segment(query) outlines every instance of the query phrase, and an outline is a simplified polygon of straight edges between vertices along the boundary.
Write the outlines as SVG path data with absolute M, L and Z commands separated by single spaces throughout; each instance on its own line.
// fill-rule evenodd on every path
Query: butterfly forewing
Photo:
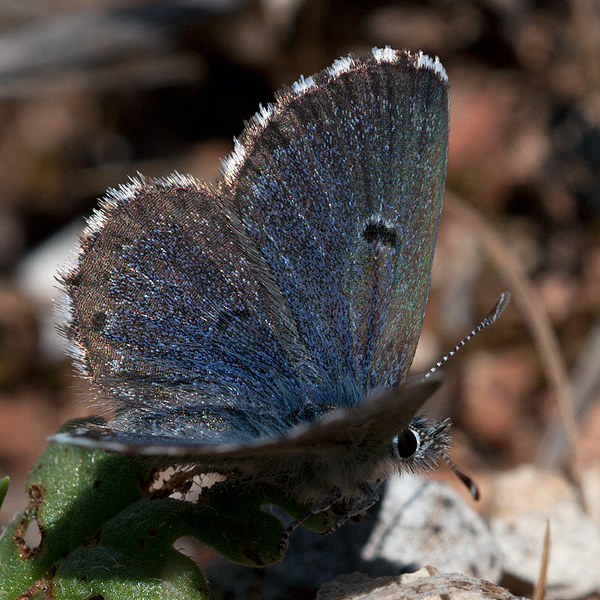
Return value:
M 435 68 L 426 68 L 419 55 L 390 51 L 379 51 L 357 60 L 343 59 L 302 85 L 280 95 L 279 101 L 246 129 L 232 158 L 226 165 L 226 190 L 233 196 L 246 229 L 273 272 L 311 354 L 317 357 L 327 379 L 348 378 L 359 385 L 361 399 L 372 389 L 394 385 L 405 377 L 419 336 L 426 301 L 445 176 L 448 127 L 448 88 L 445 75 Z

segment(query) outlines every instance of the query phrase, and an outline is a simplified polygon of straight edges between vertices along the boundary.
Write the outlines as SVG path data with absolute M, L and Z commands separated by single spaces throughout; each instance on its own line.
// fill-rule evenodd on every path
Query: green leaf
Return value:
M 1 479 L 0 480 L 0 508 L 1 508 L 9 488 L 9 477 L 7 476 Z
M 284 526 L 278 518 L 263 509 L 268 505 L 278 505 L 294 518 L 304 517 L 309 509 L 293 502 L 277 489 L 247 482 L 243 485 L 218 484 L 202 495 L 197 504 L 164 496 L 151 491 L 154 470 L 149 462 L 132 457 L 60 444 L 50 444 L 35 464 L 27 481 L 27 490 L 31 500 L 28 509 L 12 521 L 0 537 L 0 600 L 11 600 L 23 594 L 38 598 L 51 594 L 53 599 L 85 600 L 96 595 L 108 600 L 126 598 L 178 598 L 194 600 L 207 598 L 207 584 L 199 568 L 190 559 L 173 549 L 174 541 L 183 536 L 191 536 L 205 543 L 233 561 L 248 566 L 265 566 L 281 560 L 284 554 L 281 543 Z M 330 510 L 306 519 L 305 526 L 322 533 L 330 528 L 336 518 Z M 6 493 L 9 481 L 0 479 L 0 501 Z M 31 541 L 28 529 L 38 530 L 39 543 Z
M 23 515 L 18 515 L 0 536 L 0 567 L 3 576 L 0 582 L 0 598 L 9 598 L 21 594 L 45 575 L 58 559 L 79 546 L 110 518 L 144 495 L 143 485 L 150 474 L 149 468 L 133 458 L 70 446 L 50 444 L 36 462 L 27 480 L 27 490 L 31 499 L 29 506 Z M 41 541 L 38 546 L 32 547 L 25 541 L 28 527 L 39 530 Z
M 138 597 L 147 600 L 208 600 L 208 585 L 201 571 L 191 559 L 172 549 L 160 554 L 160 561 L 145 557 L 136 552 L 129 552 L 113 547 L 100 545 L 93 547 L 81 547 L 70 553 L 68 557 L 61 561 L 53 578 L 54 588 L 53 600 L 86 600 L 97 595 L 105 600 L 131 600 Z

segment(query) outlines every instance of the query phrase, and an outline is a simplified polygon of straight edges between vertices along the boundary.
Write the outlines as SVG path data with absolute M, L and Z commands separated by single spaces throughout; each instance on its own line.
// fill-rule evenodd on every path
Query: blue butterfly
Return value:
M 344 57 L 315 76 L 301 79 L 252 117 L 223 167 L 224 180 L 216 187 L 176 173 L 164 179 L 138 178 L 107 194 L 85 230 L 77 260 L 61 277 L 69 302 L 69 320 L 64 330 L 80 368 L 99 391 L 99 403 L 114 407 L 116 416 L 105 424 L 54 435 L 53 441 L 164 458 L 176 463 L 192 463 L 202 470 L 271 484 L 315 512 L 337 503 L 342 506 L 340 523 L 376 502 L 380 485 L 391 472 L 432 467 L 449 449 L 448 422 L 432 423 L 415 413 L 440 384 L 435 377 L 406 380 L 422 325 L 444 189 L 449 131 L 448 79 L 440 62 L 423 55 L 383 48 L 361 57 Z

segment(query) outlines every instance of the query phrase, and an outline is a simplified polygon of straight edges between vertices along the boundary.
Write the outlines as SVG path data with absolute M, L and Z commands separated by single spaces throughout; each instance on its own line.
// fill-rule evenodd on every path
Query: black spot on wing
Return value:
M 380 243 L 386 246 L 395 247 L 397 243 L 397 233 L 395 229 L 388 226 L 380 221 L 373 223 L 369 223 L 365 228 L 363 232 L 363 238 L 370 243 Z
M 106 325 L 107 319 L 107 314 L 103 311 L 97 311 L 92 318 L 92 330 L 97 333 L 102 332 Z

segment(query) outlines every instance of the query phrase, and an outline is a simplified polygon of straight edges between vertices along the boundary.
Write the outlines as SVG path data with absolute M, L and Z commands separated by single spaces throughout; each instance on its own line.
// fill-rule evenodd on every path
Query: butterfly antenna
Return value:
M 482 330 L 495 322 L 499 317 L 509 302 L 511 297 L 509 292 L 503 292 L 495 305 L 488 315 L 481 321 L 479 325 L 475 328 L 464 338 L 447 354 L 434 365 L 424 376 L 426 378 L 430 377 L 470 340 L 478 333 Z
M 426 373 L 424 377 L 426 378 L 431 376 L 471 339 L 482 330 L 496 321 L 506 307 L 510 300 L 510 292 L 503 292 L 495 305 L 488 315 L 484 318 L 478 326 L 474 329 L 458 344 Z M 444 458 L 446 462 L 457 477 L 468 489 L 471 495 L 474 500 L 479 500 L 480 496 L 479 490 L 473 479 L 461 471 L 453 461 L 449 457 L 445 456 Z
M 454 473 L 460 480 L 468 489 L 471 495 L 474 500 L 479 500 L 480 496 L 479 490 L 474 480 L 470 477 L 461 471 L 453 461 L 448 457 L 444 457 L 444 459 Z

